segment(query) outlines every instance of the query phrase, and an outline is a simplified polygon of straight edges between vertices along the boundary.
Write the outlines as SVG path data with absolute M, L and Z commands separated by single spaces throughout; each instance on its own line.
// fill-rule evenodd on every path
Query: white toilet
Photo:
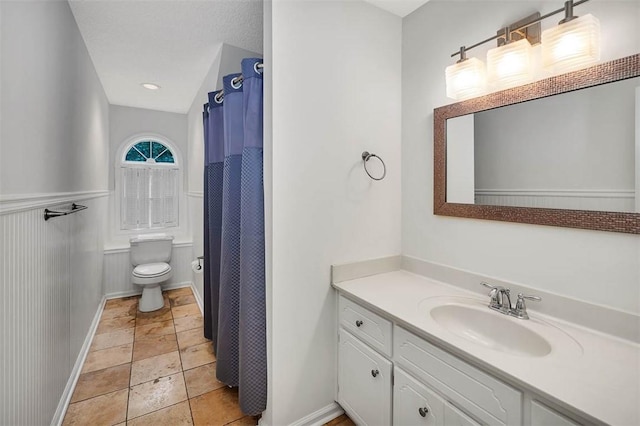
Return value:
M 139 302 L 139 310 L 143 312 L 148 312 L 160 309 L 164 306 L 164 302 L 161 289 L 160 284 L 168 280 L 172 277 L 172 269 L 169 263 L 171 259 L 172 245 L 173 237 L 162 234 L 155 234 L 140 236 L 130 239 L 130 248 L 131 263 L 135 267 L 132 273 L 132 282 L 143 287 L 142 297 Z

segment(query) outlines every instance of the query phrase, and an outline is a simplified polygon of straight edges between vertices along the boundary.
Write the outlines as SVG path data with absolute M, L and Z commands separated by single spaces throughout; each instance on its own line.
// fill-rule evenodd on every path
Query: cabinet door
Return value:
M 338 401 L 355 423 L 359 425 L 379 426 L 391 424 L 392 363 L 387 360 L 340 327 L 339 331 L 338 372 Z
M 535 401 L 531 401 L 531 426 L 576 426 L 580 424 L 577 423 L 546 406 Z
M 402 370 L 396 367 L 394 371 L 394 383 L 393 426 L 438 426 L 449 425 L 445 422 L 443 410 L 444 401 L 438 396 L 422 384 L 417 381 Z
M 480 424 L 453 406 L 448 403 L 446 403 L 444 407 L 444 421 L 446 426 L 480 426 Z

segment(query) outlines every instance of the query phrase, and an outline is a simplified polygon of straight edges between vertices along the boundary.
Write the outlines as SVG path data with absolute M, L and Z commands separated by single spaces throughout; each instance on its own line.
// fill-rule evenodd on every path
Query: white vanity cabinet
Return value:
M 538 397 L 506 383 L 490 374 L 397 325 L 388 319 L 340 295 L 338 321 L 338 395 L 337 400 L 356 424 L 374 426 L 471 426 L 488 425 L 573 426 L 581 424 L 539 402 Z

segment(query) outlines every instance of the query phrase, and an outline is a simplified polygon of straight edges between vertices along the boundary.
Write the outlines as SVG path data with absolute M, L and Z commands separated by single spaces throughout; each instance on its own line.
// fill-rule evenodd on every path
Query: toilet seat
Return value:
M 133 275 L 140 278 L 149 278 L 162 276 L 171 271 L 171 266 L 164 262 L 160 262 L 156 263 L 152 263 L 139 265 L 135 267 L 133 271 Z

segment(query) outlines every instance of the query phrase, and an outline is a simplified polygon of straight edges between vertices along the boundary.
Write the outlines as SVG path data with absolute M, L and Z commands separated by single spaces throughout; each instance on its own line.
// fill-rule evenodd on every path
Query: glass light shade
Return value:
M 470 58 L 452 65 L 446 67 L 446 83 L 447 97 L 458 100 L 462 100 L 472 98 L 484 94 L 486 90 L 486 68 L 484 63 L 480 60 L 476 58 Z
M 529 42 L 525 38 L 517 41 L 489 50 L 487 54 L 487 71 L 489 82 L 498 90 L 506 89 L 528 83 L 533 80 L 533 71 L 531 55 L 532 48 Z
M 542 49 L 543 67 L 555 73 L 563 73 L 583 68 L 600 60 L 600 21 L 591 14 L 587 14 L 543 31 L 542 36 Z

